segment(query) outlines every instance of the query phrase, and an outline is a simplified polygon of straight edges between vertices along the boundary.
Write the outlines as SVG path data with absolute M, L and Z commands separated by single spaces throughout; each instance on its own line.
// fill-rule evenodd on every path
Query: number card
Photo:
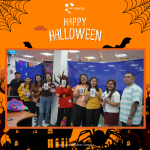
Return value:
M 66 80 L 62 80 L 62 87 L 65 87 L 66 85 Z
M 83 95 L 84 93 L 84 88 L 80 88 L 79 91 L 80 89 L 80 95 Z
M 108 93 L 105 91 L 101 96 L 102 99 L 107 98 L 111 92 L 109 90 L 109 93 Z
M 90 92 L 90 97 L 95 97 L 95 89 L 92 89 L 91 87 Z
M 44 90 L 48 90 L 48 83 L 44 83 Z

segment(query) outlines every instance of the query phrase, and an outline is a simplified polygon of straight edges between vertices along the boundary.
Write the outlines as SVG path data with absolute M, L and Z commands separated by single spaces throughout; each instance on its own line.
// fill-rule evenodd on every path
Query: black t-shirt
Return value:
M 11 86 L 13 88 L 11 96 L 19 96 L 18 91 L 19 86 L 23 83 L 25 83 L 25 81 L 21 79 L 19 80 L 21 81 L 17 82 L 17 79 L 13 79 L 10 84 L 9 86 Z

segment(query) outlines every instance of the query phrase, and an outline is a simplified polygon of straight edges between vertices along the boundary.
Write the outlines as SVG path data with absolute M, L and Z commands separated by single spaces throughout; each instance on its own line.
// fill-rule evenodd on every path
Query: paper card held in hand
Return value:
M 44 90 L 48 90 L 48 83 L 44 83 Z
M 24 97 L 29 98 L 30 94 L 28 91 L 27 93 L 28 94 Z
M 62 84 L 61 82 L 63 88 L 64 87 L 66 86 L 66 80 L 62 80 Z
M 84 88 L 80 88 L 79 91 L 80 89 L 80 95 L 83 95 L 84 93 Z
M 102 99 L 107 98 L 111 92 L 110 90 L 107 94 L 106 90 L 101 96 Z
M 95 89 L 92 89 L 91 87 L 90 92 L 90 97 L 95 97 Z

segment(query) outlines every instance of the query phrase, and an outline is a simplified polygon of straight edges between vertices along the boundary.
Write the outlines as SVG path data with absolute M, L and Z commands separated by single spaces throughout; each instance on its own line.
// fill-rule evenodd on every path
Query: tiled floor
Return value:
M 98 127 L 99 125 L 99 127 L 103 127 L 104 125 L 104 118 L 101 114 L 100 116 Z M 36 117 L 33 117 L 32 120 L 32 127 L 35 127 L 36 125 L 35 120 L 36 122 Z M 45 126 L 45 120 L 43 120 L 42 125 L 43 126 Z M 121 122 L 119 120 L 119 127 L 121 127 Z

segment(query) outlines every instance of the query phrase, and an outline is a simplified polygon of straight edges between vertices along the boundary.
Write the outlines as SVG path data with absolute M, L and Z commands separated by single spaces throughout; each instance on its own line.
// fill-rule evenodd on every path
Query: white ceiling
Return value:
M 84 57 L 91 56 L 96 57 L 96 59 L 91 59 L 92 62 L 98 62 L 100 55 L 100 51 L 105 62 L 114 62 L 118 61 L 118 58 L 114 55 L 119 54 L 125 54 L 128 56 L 124 58 L 126 59 L 125 60 L 141 59 L 144 58 L 144 51 L 142 50 L 133 51 L 131 50 L 78 50 L 81 52 L 73 53 L 69 53 L 68 51 L 68 59 L 73 59 L 69 61 L 78 61 L 80 60 L 76 58 L 76 54 L 77 54 L 81 61 L 84 62 L 88 62 L 87 58 Z M 50 56 L 41 55 L 40 53 L 49 53 L 54 54 L 54 50 L 16 50 L 17 53 L 16 56 L 22 57 L 22 55 L 30 55 L 35 57 L 36 61 L 41 61 L 42 63 L 42 57 L 45 60 L 49 60 L 53 61 L 54 55 Z M 28 58 L 32 61 L 34 61 L 34 58 Z M 123 60 L 123 58 L 119 58 L 122 60 Z M 133 52 L 134 54 L 134 59 L 133 56 Z

